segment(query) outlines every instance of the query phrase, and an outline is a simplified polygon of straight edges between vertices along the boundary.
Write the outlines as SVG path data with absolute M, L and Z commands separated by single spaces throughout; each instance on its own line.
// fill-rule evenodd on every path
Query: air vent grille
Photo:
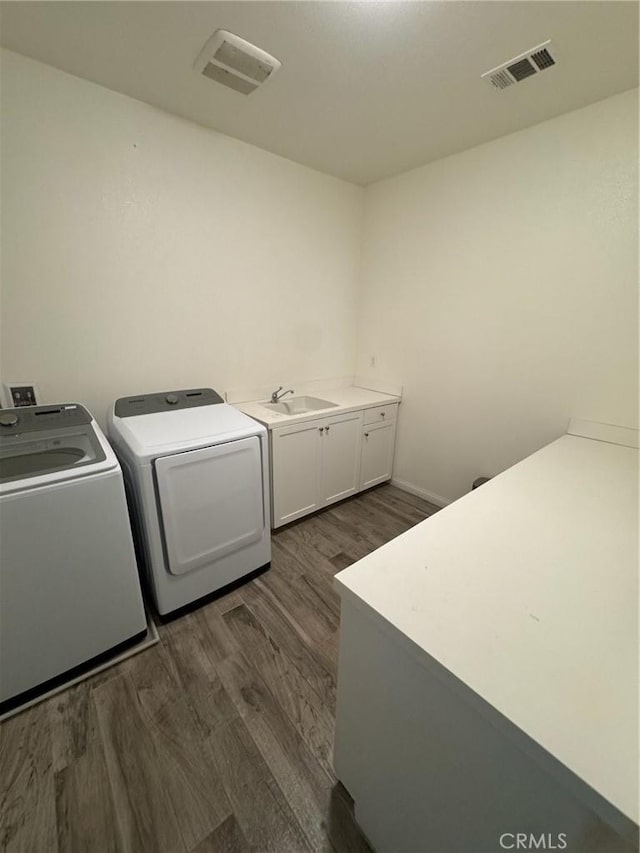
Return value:
M 508 66 L 507 70 L 515 79 L 518 82 L 537 73 L 535 66 L 527 59 L 523 59 L 518 62 Z
M 255 80 L 257 84 L 263 83 L 274 70 L 273 66 L 269 65 L 250 55 L 229 42 L 225 40 L 215 53 L 214 58 L 217 62 L 228 67 L 245 76 Z
M 195 64 L 195 70 L 212 80 L 243 94 L 249 94 L 262 85 L 281 67 L 281 63 L 271 55 L 236 35 L 224 30 L 217 30 L 204 46 Z
M 494 86 L 499 89 L 503 89 L 514 84 L 515 81 L 512 78 L 505 70 L 502 70 L 491 76 L 491 81 Z
M 258 87 L 258 83 L 253 83 L 224 69 L 219 66 L 212 63 L 208 63 L 201 73 L 206 77 L 244 94 L 250 94 Z
M 493 88 L 501 90 L 534 76 L 556 64 L 556 60 L 549 50 L 550 39 L 524 53 L 517 56 L 481 75 Z
M 531 58 L 540 70 L 553 66 L 556 62 L 549 52 L 546 48 L 536 52 L 531 55 Z

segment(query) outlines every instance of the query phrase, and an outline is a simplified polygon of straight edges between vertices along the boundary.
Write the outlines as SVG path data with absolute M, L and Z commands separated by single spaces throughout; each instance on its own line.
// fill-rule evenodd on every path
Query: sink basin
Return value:
M 296 415 L 337 406 L 338 405 L 323 399 L 307 396 L 294 397 L 275 403 L 268 402 L 262 403 L 262 406 L 270 411 L 288 415 Z

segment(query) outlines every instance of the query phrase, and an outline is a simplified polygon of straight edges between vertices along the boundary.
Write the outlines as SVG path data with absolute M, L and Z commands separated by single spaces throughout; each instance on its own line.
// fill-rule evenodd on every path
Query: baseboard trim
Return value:
M 453 502 L 438 494 L 428 491 L 403 480 L 392 478 L 390 482 L 394 486 L 402 490 L 419 497 L 442 508 Z

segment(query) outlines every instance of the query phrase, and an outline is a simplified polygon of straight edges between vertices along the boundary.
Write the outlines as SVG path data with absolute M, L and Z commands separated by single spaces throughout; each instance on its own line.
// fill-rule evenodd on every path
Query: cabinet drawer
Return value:
M 385 422 L 394 421 L 396 418 L 398 403 L 371 408 L 364 410 L 364 424 L 367 425 Z

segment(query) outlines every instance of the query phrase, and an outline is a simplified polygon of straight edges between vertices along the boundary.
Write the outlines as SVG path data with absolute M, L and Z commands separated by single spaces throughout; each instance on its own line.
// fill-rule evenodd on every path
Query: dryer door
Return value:
M 180 575 L 212 564 L 224 556 L 248 546 L 261 538 L 265 524 L 260 443 L 257 436 L 156 459 L 155 468 L 169 570 L 173 575 Z

